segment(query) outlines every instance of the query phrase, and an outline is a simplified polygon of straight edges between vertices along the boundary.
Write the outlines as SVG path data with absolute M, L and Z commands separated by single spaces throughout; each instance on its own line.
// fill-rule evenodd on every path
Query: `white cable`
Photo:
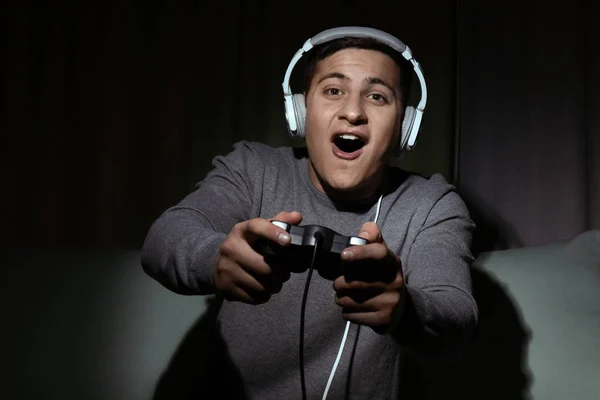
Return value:
M 382 199 L 383 195 L 380 195 L 377 206 L 376 213 L 375 217 L 373 222 L 376 223 L 378 223 L 377 222 L 379 215 Z
M 342 354 L 345 343 L 349 329 L 350 323 L 350 321 L 347 321 L 345 331 L 343 337 L 342 342 L 339 349 L 338 354 L 328 380 L 322 399 L 323 400 L 325 400 L 327 396 L 330 387 Z
M 325 400 L 327 396 L 330 387 L 342 354 L 345 344 L 350 325 L 350 321 L 347 321 L 345 330 L 341 344 L 339 349 L 338 354 L 331 372 L 323 395 L 322 400 Z M 378 219 L 383 195 L 380 195 L 377 206 L 376 210 L 376 214 L 373 222 L 376 223 Z

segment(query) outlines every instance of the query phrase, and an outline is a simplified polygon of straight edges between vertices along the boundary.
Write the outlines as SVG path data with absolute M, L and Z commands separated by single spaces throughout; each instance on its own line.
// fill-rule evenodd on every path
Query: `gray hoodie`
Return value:
M 430 360 L 445 360 L 459 356 L 468 344 L 477 320 L 477 307 L 471 293 L 470 264 L 472 260 L 470 244 L 474 227 L 464 203 L 451 185 L 439 173 L 427 178 L 389 167 L 380 212 L 377 223 L 389 248 L 400 257 L 409 297 L 406 310 L 395 332 L 385 335 L 376 333 L 368 327 L 351 324 L 341 357 L 328 394 L 328 399 L 402 399 L 403 365 L 407 354 Z M 308 158 L 304 150 L 243 141 L 235 144 L 232 153 L 214 158 L 214 167 L 188 196 L 160 216 L 151 227 L 142 250 L 142 265 L 147 273 L 170 290 L 187 295 L 215 293 L 211 281 L 213 265 L 219 248 L 234 224 L 256 217 L 270 218 L 282 211 L 299 211 L 304 216 L 301 225 L 323 225 L 345 236 L 358 235 L 361 225 L 375 218 L 377 200 L 349 207 L 336 204 L 312 185 L 308 176 Z M 264 304 L 254 305 L 223 301 L 218 312 L 216 327 L 226 363 L 218 362 L 209 371 L 211 379 L 201 379 L 207 393 L 212 382 L 221 393 L 214 398 L 281 399 L 301 399 L 299 363 L 300 310 L 308 271 L 292 273 L 281 291 Z M 304 339 L 304 368 L 308 399 L 321 399 L 341 344 L 346 324 L 335 301 L 332 280 L 314 271 L 306 303 Z

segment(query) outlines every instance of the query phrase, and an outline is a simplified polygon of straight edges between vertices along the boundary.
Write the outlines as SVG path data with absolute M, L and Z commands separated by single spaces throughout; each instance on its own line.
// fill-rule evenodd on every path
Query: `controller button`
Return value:
M 366 239 L 359 237 L 350 237 L 349 241 L 349 245 L 365 245 L 368 243 Z
M 287 231 L 289 226 L 287 223 L 279 221 L 273 220 L 275 221 L 271 221 L 272 223 L 273 224 Z

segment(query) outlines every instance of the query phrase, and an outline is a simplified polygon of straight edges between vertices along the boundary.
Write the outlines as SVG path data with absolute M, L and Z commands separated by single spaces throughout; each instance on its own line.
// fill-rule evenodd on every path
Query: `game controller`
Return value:
M 346 248 L 350 246 L 368 244 L 367 240 L 363 238 L 355 236 L 346 237 L 326 227 L 315 225 L 298 226 L 288 224 L 284 222 L 274 220 L 270 222 L 287 231 L 291 237 L 291 246 L 305 246 L 312 247 L 316 245 L 316 239 L 319 233 L 322 239 L 321 250 L 327 251 L 333 253 L 340 254 Z
M 272 223 L 290 234 L 291 242 L 288 246 L 283 246 L 273 242 L 260 242 L 259 251 L 267 259 L 283 265 L 293 272 L 302 272 L 310 267 L 317 242 L 317 238 L 321 237 L 314 267 L 324 277 L 333 279 L 341 274 L 341 253 L 346 247 L 365 245 L 370 242 L 366 239 L 356 236 L 345 236 L 326 227 L 314 225 L 297 226 L 273 219 Z

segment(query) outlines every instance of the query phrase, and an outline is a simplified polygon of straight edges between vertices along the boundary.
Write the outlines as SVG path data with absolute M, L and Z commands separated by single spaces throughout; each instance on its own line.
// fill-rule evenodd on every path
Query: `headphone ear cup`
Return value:
M 415 109 L 411 106 L 407 106 L 405 110 L 403 119 L 402 124 L 401 133 L 396 151 L 397 155 L 404 151 L 408 142 L 412 128 L 414 124 L 415 116 Z
M 294 107 L 294 111 L 296 119 L 297 129 L 297 137 L 301 138 L 305 138 L 305 129 L 306 111 L 306 107 L 305 98 L 303 94 L 293 94 L 292 100 Z

